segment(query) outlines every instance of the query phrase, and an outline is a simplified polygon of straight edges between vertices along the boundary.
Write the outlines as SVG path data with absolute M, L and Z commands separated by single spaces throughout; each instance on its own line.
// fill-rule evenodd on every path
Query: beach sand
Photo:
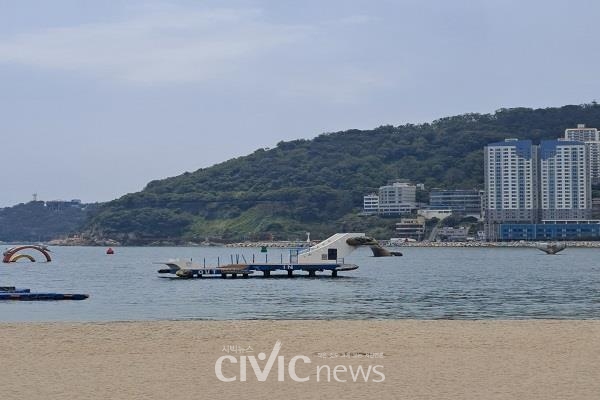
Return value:
M 92 323 L 38 323 L 0 324 L 0 399 L 8 399 L 277 399 L 600 399 L 600 321 L 402 321 L 219 321 Z M 257 380 L 248 357 L 264 352 L 268 358 L 277 339 L 282 341 L 279 356 L 285 356 L 283 382 L 278 381 L 278 363 L 274 366 L 264 383 Z M 237 364 L 224 360 L 223 377 L 237 377 L 235 382 L 220 382 L 215 373 L 215 363 L 220 356 L 234 356 Z M 295 371 L 300 378 L 310 378 L 309 382 L 294 382 L 287 369 L 292 356 L 307 356 L 311 364 L 298 360 Z M 378 365 L 379 374 L 371 373 L 366 383 L 361 375 L 354 384 L 349 368 L 355 370 L 360 364 L 365 369 Z M 241 356 L 246 356 L 248 381 L 239 382 Z M 337 379 L 344 382 L 336 382 L 333 372 L 337 365 Z M 258 366 L 263 367 L 267 361 L 259 361 Z M 249 350 L 242 355 L 237 349 Z

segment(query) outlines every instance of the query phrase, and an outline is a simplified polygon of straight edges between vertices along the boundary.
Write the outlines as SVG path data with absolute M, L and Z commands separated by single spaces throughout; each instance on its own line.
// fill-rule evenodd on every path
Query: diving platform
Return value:
M 263 277 L 270 277 L 273 272 L 286 272 L 288 277 L 293 277 L 296 272 L 307 272 L 309 277 L 315 277 L 317 272 L 331 272 L 331 277 L 337 277 L 339 271 L 349 271 L 358 269 L 358 266 L 353 264 L 291 264 L 269 263 L 245 264 L 235 268 L 231 268 L 228 264 L 222 267 L 206 268 L 194 268 L 194 265 L 186 265 L 184 264 L 185 268 L 170 268 L 157 270 L 161 274 L 171 274 L 178 278 L 187 279 L 208 277 L 235 278 L 247 278 L 251 275 L 257 273 L 262 274 Z M 171 262 L 168 264 L 172 266 L 179 265 Z
M 233 263 L 221 266 L 220 262 L 216 267 L 206 267 L 205 262 L 201 265 L 195 264 L 190 261 L 171 260 L 160 264 L 165 264 L 168 268 L 160 269 L 157 273 L 170 274 L 172 278 L 195 279 L 207 277 L 236 278 L 247 278 L 251 275 L 256 273 L 265 277 L 271 277 L 274 272 L 279 276 L 295 277 L 295 273 L 305 272 L 310 277 L 316 277 L 317 272 L 329 272 L 332 277 L 337 277 L 339 272 L 359 269 L 357 265 L 345 263 L 344 258 L 358 247 L 369 242 L 361 239 L 367 237 L 362 233 L 339 233 L 307 249 L 294 249 L 290 251 L 289 260 L 284 261 L 282 255 L 278 263 L 269 262 L 266 254 L 264 263 L 256 262 L 255 258 L 250 262 L 246 262 L 244 257 L 240 263 L 239 256 Z

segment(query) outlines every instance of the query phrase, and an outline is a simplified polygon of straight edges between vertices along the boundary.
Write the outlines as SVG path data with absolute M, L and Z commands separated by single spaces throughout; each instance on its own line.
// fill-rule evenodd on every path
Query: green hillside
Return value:
M 79 232 L 89 219 L 89 215 L 96 207 L 96 205 L 83 205 L 80 207 L 67 207 L 59 209 L 54 209 L 47 207 L 43 201 L 32 201 L 25 204 L 20 204 L 10 207 L 0 209 L 0 241 L 9 242 L 44 242 L 53 239 L 70 235 Z
M 306 230 L 318 237 L 342 230 L 359 229 L 371 232 L 374 225 L 390 233 L 390 221 L 360 218 L 355 215 L 362 205 L 363 195 L 392 180 L 401 178 L 424 184 L 429 188 L 468 188 L 483 187 L 483 145 L 509 137 L 532 139 L 536 141 L 562 136 L 565 129 L 580 123 L 600 127 L 600 106 L 595 103 L 542 109 L 515 108 L 499 110 L 492 114 L 468 114 L 445 118 L 419 125 L 384 126 L 371 130 L 354 130 L 323 134 L 312 140 L 281 141 L 274 149 L 260 149 L 249 155 L 175 177 L 150 182 L 143 191 L 127 195 L 105 204 L 87 226 L 87 230 L 93 237 L 112 238 L 128 243 L 146 243 L 158 240 L 202 240 L 206 237 L 217 237 L 225 240 L 254 239 L 273 235 L 277 238 L 303 238 Z

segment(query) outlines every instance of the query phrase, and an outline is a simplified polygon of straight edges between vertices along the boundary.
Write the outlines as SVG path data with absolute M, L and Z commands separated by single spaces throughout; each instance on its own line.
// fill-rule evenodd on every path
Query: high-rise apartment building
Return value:
M 595 128 L 588 128 L 583 124 L 578 124 L 576 128 L 569 128 L 565 130 L 565 139 L 570 140 L 585 142 L 588 151 L 589 163 L 588 167 L 590 172 L 590 177 L 593 184 L 600 184 L 600 132 Z
M 593 141 L 600 141 L 599 133 L 596 128 L 588 128 L 583 124 L 578 124 L 576 128 L 569 128 L 565 130 L 565 139 L 576 141 L 584 142 Z
M 538 214 L 538 181 L 537 177 L 538 165 L 538 157 L 537 146 L 533 146 L 530 140 L 507 139 L 502 142 L 491 143 L 485 147 L 484 156 L 485 164 L 484 168 L 485 180 L 485 218 L 487 223 L 491 224 L 504 222 L 529 223 L 536 221 Z
M 489 240 L 546 239 L 586 238 L 597 234 L 597 227 L 581 227 L 586 224 L 591 224 L 592 211 L 589 144 L 579 141 L 563 139 L 542 141 L 538 147 L 528 140 L 507 139 L 503 142 L 492 143 L 485 147 L 485 181 L 484 210 L 487 236 Z
M 591 185 L 589 165 L 589 158 L 587 153 L 586 144 L 580 141 L 564 140 L 547 140 L 540 143 L 540 208 L 542 220 L 573 220 L 590 219 L 592 210 L 591 193 Z

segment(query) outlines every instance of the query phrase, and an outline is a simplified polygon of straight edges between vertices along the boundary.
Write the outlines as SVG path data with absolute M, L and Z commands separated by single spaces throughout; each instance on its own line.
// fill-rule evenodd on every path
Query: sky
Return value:
M 150 181 L 197 170 L 288 140 L 314 137 L 324 132 L 423 122 L 469 112 L 489 113 L 504 107 L 546 107 L 586 103 L 597 99 L 600 92 L 600 2 L 593 0 L 546 1 L 520 0 L 396 0 L 270 0 L 192 1 L 0 0 L 0 207 L 30 201 L 34 192 L 40 200 L 80 199 L 86 202 L 107 201 L 141 189 Z

